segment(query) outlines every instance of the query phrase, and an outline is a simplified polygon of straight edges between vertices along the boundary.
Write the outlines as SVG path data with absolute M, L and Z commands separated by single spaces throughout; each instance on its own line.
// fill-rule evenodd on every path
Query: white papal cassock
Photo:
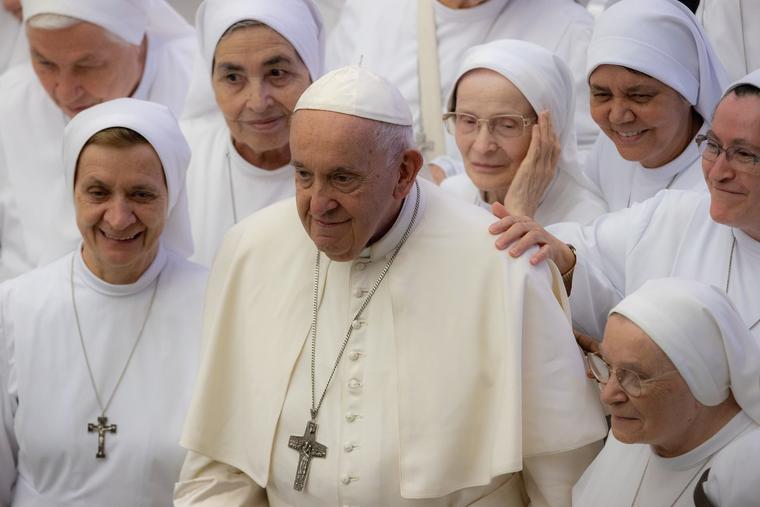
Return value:
M 111 285 L 98 278 L 84 264 L 78 250 L 45 267 L 4 283 L 0 288 L 0 505 L 18 507 L 164 507 L 171 504 L 172 488 L 185 454 L 177 442 L 197 370 L 200 342 L 198 338 L 206 271 L 163 247 L 147 271 L 132 285 Z M 156 296 L 142 338 L 107 413 L 109 423 L 118 425 L 116 434 L 106 434 L 106 459 L 96 459 L 97 433 L 87 433 L 87 423 L 94 423 L 100 414 L 78 336 L 72 303 L 70 273 L 73 255 L 77 310 L 95 382 L 105 401 L 112 391 L 144 319 L 155 284 L 158 279 Z
M 706 133 L 714 110 L 729 82 L 725 71 L 693 14 L 677 0 L 627 0 L 611 6 L 597 20 L 588 53 L 587 77 L 600 65 L 617 65 L 643 73 L 654 78 L 674 90 L 691 105 L 705 122 L 695 135 Z M 607 135 L 602 134 L 597 139 L 586 161 L 584 172 L 601 191 L 610 211 L 618 210 L 652 197 L 661 189 L 706 190 L 697 146 L 692 140 L 676 158 L 658 167 L 644 167 L 640 162 L 625 160 Z M 646 129 L 643 139 L 661 136 L 655 123 L 643 104 L 640 109 L 631 108 L 634 112 L 627 111 L 628 121 L 617 120 L 613 127 L 625 132 Z M 640 119 L 635 113 L 642 113 Z
M 556 224 L 547 228 L 550 232 L 577 249 L 577 263 L 574 271 L 570 299 L 574 324 L 581 330 L 601 339 L 609 311 L 625 296 L 636 290 L 648 279 L 675 276 L 697 280 L 725 290 L 730 273 L 729 296 L 754 336 L 760 338 L 760 307 L 757 303 L 757 289 L 760 285 L 760 242 L 738 229 L 714 222 L 709 214 L 710 194 L 666 189 L 653 198 L 623 210 L 600 217 L 587 227 L 568 223 Z
M 25 36 L 21 30 L 21 26 L 19 22 L 11 13 L 0 5 L 0 75 L 9 67 L 23 60 L 26 56 L 22 51 L 26 48 L 25 41 Z
M 70 190 L 64 184 L 61 157 L 63 131 L 68 120 L 43 89 L 29 62 L 10 69 L 0 79 L 0 204 L 0 280 L 5 280 L 55 259 L 73 249 L 80 240 L 76 229 Z M 148 48 L 143 76 L 132 97 L 167 105 L 176 116 L 180 113 L 185 99 L 195 48 L 192 28 L 162 0 L 151 4 L 149 22 L 159 18 L 164 24 L 149 23 L 146 33 Z M 98 2 L 95 7 L 105 8 Z
M 724 66 L 732 80 L 739 79 L 756 69 L 760 68 L 760 41 L 756 35 L 760 27 L 760 3 L 743 0 L 701 0 L 696 12 L 696 16 L 702 24 Z
M 309 335 L 316 249 L 300 223 L 293 200 L 283 201 L 253 215 L 230 231 L 218 255 L 210 282 L 206 311 L 204 360 L 181 444 L 191 450 L 175 494 L 175 506 L 258 505 L 286 506 L 359 505 L 522 505 L 521 478 L 534 505 L 569 505 L 569 489 L 598 450 L 596 442 L 606 432 L 596 394 L 584 377 L 580 356 L 557 298 L 563 298 L 557 270 L 498 254 L 485 230 L 491 219 L 483 210 L 450 199 L 430 184 L 421 183 L 421 202 L 415 227 L 365 312 L 360 317 L 318 417 L 317 440 L 328 446 L 327 457 L 313 460 L 306 489 L 301 493 L 292 489 L 299 455 L 287 446 L 289 435 L 303 435 L 310 408 L 310 356 Z M 416 191 L 413 187 L 392 229 L 353 261 L 335 263 L 322 256 L 316 384 L 318 392 L 325 383 L 348 324 L 412 219 Z M 459 270 L 461 259 L 477 259 L 477 269 Z
M 435 0 L 431 0 L 434 5 L 440 74 L 441 93 L 443 100 L 453 85 L 457 70 L 464 54 L 471 47 L 498 39 L 511 38 L 535 43 L 557 54 L 568 64 L 574 76 L 577 100 L 576 127 L 579 145 L 587 149 L 593 143 L 599 131 L 588 113 L 588 87 L 584 74 L 587 48 L 593 26 L 593 18 L 583 7 L 567 0 L 490 0 L 468 9 L 452 9 Z M 400 90 L 412 109 L 415 127 L 420 125 L 420 98 L 418 72 L 417 15 L 417 0 L 386 0 L 382 2 L 367 2 L 363 0 L 347 0 L 338 23 L 328 39 L 326 59 L 328 69 L 359 63 L 389 80 Z M 448 154 L 458 159 L 460 154 L 450 136 L 447 142 Z M 446 105 L 441 103 L 441 112 L 446 111 Z

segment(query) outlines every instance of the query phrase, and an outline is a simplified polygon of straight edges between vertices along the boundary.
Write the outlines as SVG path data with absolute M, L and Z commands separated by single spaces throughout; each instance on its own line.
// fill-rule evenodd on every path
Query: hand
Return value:
M 435 164 L 430 163 L 427 167 L 434 182 L 439 185 L 448 177 L 441 167 Z
M 566 244 L 546 231 L 542 226 L 529 217 L 511 215 L 501 203 L 493 203 L 492 212 L 499 220 L 489 227 L 489 232 L 494 235 L 499 235 L 495 243 L 497 249 L 503 250 L 510 246 L 509 254 L 515 258 L 520 256 L 527 250 L 534 246 L 538 246 L 539 250 L 530 259 L 530 263 L 534 265 L 549 259 L 554 261 L 561 273 L 565 273 L 573 267 L 575 262 L 575 255 Z
M 539 114 L 537 123 L 532 127 L 532 134 L 529 148 L 515 176 L 510 185 L 503 204 L 511 215 L 522 216 L 533 216 L 547 189 L 555 177 L 557 164 L 561 149 L 559 141 L 554 131 L 549 112 L 545 111 Z
M 585 353 L 591 352 L 595 353 L 599 353 L 600 348 L 597 340 L 590 336 L 581 333 L 575 330 L 573 330 L 574 335 L 578 344 Z M 589 368 L 588 364 L 584 359 L 584 364 L 586 372 L 586 376 L 592 380 L 596 380 Z
M 22 18 L 22 8 L 20 0 L 3 0 L 3 5 L 5 9 L 16 17 L 20 22 Z

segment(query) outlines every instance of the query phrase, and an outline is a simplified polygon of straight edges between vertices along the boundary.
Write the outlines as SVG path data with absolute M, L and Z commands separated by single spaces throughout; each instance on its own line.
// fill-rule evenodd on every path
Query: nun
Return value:
M 757 454 L 747 458 L 745 448 L 757 448 L 760 428 L 760 344 L 750 333 L 731 302 L 720 289 L 687 279 L 667 278 L 650 280 L 624 299 L 611 311 L 599 353 L 587 354 L 589 368 L 600 385 L 600 396 L 611 415 L 611 430 L 604 448 L 573 488 L 573 504 L 586 507 L 617 506 L 693 506 L 697 485 L 714 465 L 719 471 L 705 491 L 712 502 L 723 507 L 743 507 L 755 504 L 760 496 L 760 470 Z M 725 472 L 740 467 L 744 473 L 732 475 Z M 735 462 L 742 455 L 747 461 Z
M 517 40 L 498 40 L 471 48 L 465 55 L 448 98 L 448 112 L 443 117 L 446 127 L 454 137 L 463 159 L 466 173 L 444 179 L 441 187 L 462 199 L 490 210 L 492 203 L 503 203 L 511 214 L 533 216 L 537 222 L 546 225 L 562 221 L 589 222 L 607 210 L 598 192 L 581 171 L 578 164 L 574 118 L 575 111 L 572 72 L 557 55 L 533 43 Z M 534 186 L 541 186 L 541 191 L 536 193 Z
M 596 22 L 587 57 L 587 75 L 590 91 L 590 109 L 592 117 L 604 134 L 598 137 L 584 166 L 584 172 L 601 191 L 610 212 L 622 209 L 653 196 L 661 189 L 706 190 L 700 164 L 700 156 L 695 140 L 696 136 L 705 134 L 709 127 L 709 120 L 729 81 L 726 73 L 697 19 L 689 9 L 676 0 L 622 0 L 603 12 Z
M 196 21 L 199 42 L 205 65 L 205 78 L 212 88 L 216 102 L 211 113 L 182 121 L 182 128 L 193 150 L 188 177 L 188 188 L 195 249 L 194 261 L 210 266 L 227 229 L 258 210 L 295 194 L 294 170 L 290 162 L 289 136 L 291 115 L 298 99 L 311 82 L 321 76 L 324 50 L 322 21 L 316 6 L 309 0 L 206 0 L 199 8 Z
M 207 275 L 205 269 L 186 260 L 192 251 L 185 187 L 185 174 L 191 152 L 172 113 L 164 106 L 135 99 L 119 99 L 93 107 L 77 115 L 66 127 L 63 154 L 66 184 L 74 204 L 81 239 L 78 247 L 58 260 L 0 285 L 0 505 L 16 507 L 70 506 L 161 507 L 171 504 L 172 490 L 185 454 L 177 443 L 199 360 L 202 301 Z

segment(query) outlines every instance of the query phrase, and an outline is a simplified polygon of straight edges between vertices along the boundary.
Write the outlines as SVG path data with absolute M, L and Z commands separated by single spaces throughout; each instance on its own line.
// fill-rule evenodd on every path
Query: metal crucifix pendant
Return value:
M 104 416 L 98 416 L 98 424 L 88 423 L 88 432 L 98 432 L 98 449 L 96 454 L 96 458 L 106 458 L 105 449 L 105 440 L 106 432 L 116 433 L 118 427 L 114 424 L 108 424 L 108 418 Z
M 288 446 L 293 449 L 299 452 L 299 459 L 294 484 L 294 489 L 298 491 L 302 491 L 304 487 L 309 473 L 310 463 L 312 458 L 326 458 L 327 447 L 317 442 L 316 438 L 317 424 L 313 421 L 308 421 L 305 431 L 303 436 L 294 435 L 290 436 Z

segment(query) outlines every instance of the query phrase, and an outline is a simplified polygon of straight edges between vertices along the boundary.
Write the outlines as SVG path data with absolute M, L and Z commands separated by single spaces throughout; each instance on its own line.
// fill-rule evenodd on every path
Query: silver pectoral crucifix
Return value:
M 299 459 L 294 484 L 294 489 L 301 492 L 305 486 L 312 458 L 326 458 L 327 447 L 316 441 L 317 424 L 312 419 L 308 422 L 303 436 L 294 435 L 290 436 L 288 446 L 293 449 L 299 452 Z
M 98 432 L 98 449 L 96 454 L 96 458 L 106 458 L 105 449 L 105 440 L 106 432 L 116 433 L 118 427 L 114 424 L 108 424 L 108 418 L 104 416 L 97 417 L 98 423 L 88 423 L 88 432 Z

